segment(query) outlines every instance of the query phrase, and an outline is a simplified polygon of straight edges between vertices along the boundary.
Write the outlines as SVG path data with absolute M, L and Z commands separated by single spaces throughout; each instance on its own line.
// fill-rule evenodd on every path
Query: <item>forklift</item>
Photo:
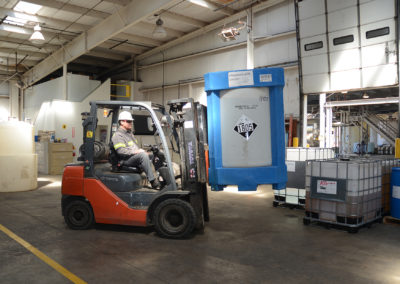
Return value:
M 62 214 L 68 227 L 75 230 L 89 229 L 96 223 L 136 226 L 153 226 L 160 237 L 169 238 L 186 238 L 192 234 L 194 230 L 203 230 L 205 221 L 209 221 L 209 211 L 207 193 L 207 132 L 206 107 L 197 103 L 192 98 L 169 101 L 169 112 L 167 113 L 164 106 L 148 102 L 118 101 L 90 101 L 90 113 L 83 113 L 83 144 L 80 148 L 80 156 L 77 163 L 65 165 L 62 179 Z M 125 166 L 112 146 L 96 141 L 96 131 L 101 113 L 109 125 L 109 142 L 118 126 L 118 116 L 121 111 L 129 111 L 133 114 L 144 114 L 148 117 L 149 125 L 153 128 L 154 144 L 141 146 L 151 154 L 156 175 L 162 185 L 160 190 L 155 190 L 148 186 L 145 175 L 140 168 Z M 180 172 L 174 173 L 171 153 L 177 153 Z M 139 127 L 136 121 L 134 127 Z

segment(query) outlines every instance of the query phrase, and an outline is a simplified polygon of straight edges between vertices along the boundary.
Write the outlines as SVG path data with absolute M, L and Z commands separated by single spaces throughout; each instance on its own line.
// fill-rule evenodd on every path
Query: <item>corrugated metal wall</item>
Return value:
M 398 84 L 396 26 L 396 6 L 394 0 L 304 0 L 298 2 L 299 27 L 300 51 L 302 70 L 302 93 L 318 93 L 386 86 Z

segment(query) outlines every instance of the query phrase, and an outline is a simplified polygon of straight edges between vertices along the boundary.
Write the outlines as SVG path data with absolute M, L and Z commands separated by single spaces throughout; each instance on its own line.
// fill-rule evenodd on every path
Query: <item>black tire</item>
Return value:
M 196 214 L 193 207 L 188 202 L 178 199 L 174 198 L 170 198 L 161 202 L 155 209 L 153 217 L 155 229 L 158 234 L 162 237 L 175 239 L 188 237 L 189 234 L 194 230 L 196 223 Z
M 278 207 L 279 203 L 278 201 L 273 201 L 273 204 L 272 202 L 273 207 Z
M 85 201 L 81 200 L 73 200 L 66 205 L 64 214 L 64 218 L 66 223 L 70 229 L 77 230 L 83 230 L 88 229 L 93 226 L 94 222 L 94 215 L 91 207 L 89 203 Z
M 307 226 L 310 225 L 311 221 L 309 219 L 303 218 L 303 224 Z

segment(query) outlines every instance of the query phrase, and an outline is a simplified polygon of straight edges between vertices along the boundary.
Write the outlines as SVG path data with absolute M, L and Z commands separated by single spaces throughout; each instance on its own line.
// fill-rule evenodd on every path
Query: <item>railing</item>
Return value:
M 395 143 L 395 139 L 397 136 L 398 130 L 390 124 L 390 122 L 386 120 L 384 120 L 373 114 L 369 113 L 365 113 L 364 120 L 388 142 L 392 145 L 396 144 Z

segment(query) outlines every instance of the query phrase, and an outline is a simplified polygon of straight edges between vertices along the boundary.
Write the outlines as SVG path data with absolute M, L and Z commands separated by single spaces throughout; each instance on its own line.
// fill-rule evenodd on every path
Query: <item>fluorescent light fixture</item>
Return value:
M 25 25 L 27 21 L 26 19 L 22 19 L 10 16 L 7 16 L 5 20 L 4 19 L 4 23 L 20 26 L 24 26 Z
M 42 5 L 38 5 L 36 4 L 30 3 L 23 1 L 19 1 L 17 5 L 14 8 L 15 11 L 23 12 L 25 13 L 32 14 L 36 14 L 42 7 Z
M 160 17 L 156 22 L 156 26 L 152 34 L 154 38 L 159 38 L 157 39 L 165 38 L 167 35 L 167 33 L 163 26 L 163 22 Z
M 188 0 L 188 2 L 192 3 L 205 8 L 210 8 L 210 4 L 203 0 Z
M 41 28 L 38 23 L 34 28 L 34 31 L 29 40 L 34 43 L 36 44 L 40 44 L 44 42 L 44 39 L 45 41 L 43 34 L 39 31 L 41 31 Z

